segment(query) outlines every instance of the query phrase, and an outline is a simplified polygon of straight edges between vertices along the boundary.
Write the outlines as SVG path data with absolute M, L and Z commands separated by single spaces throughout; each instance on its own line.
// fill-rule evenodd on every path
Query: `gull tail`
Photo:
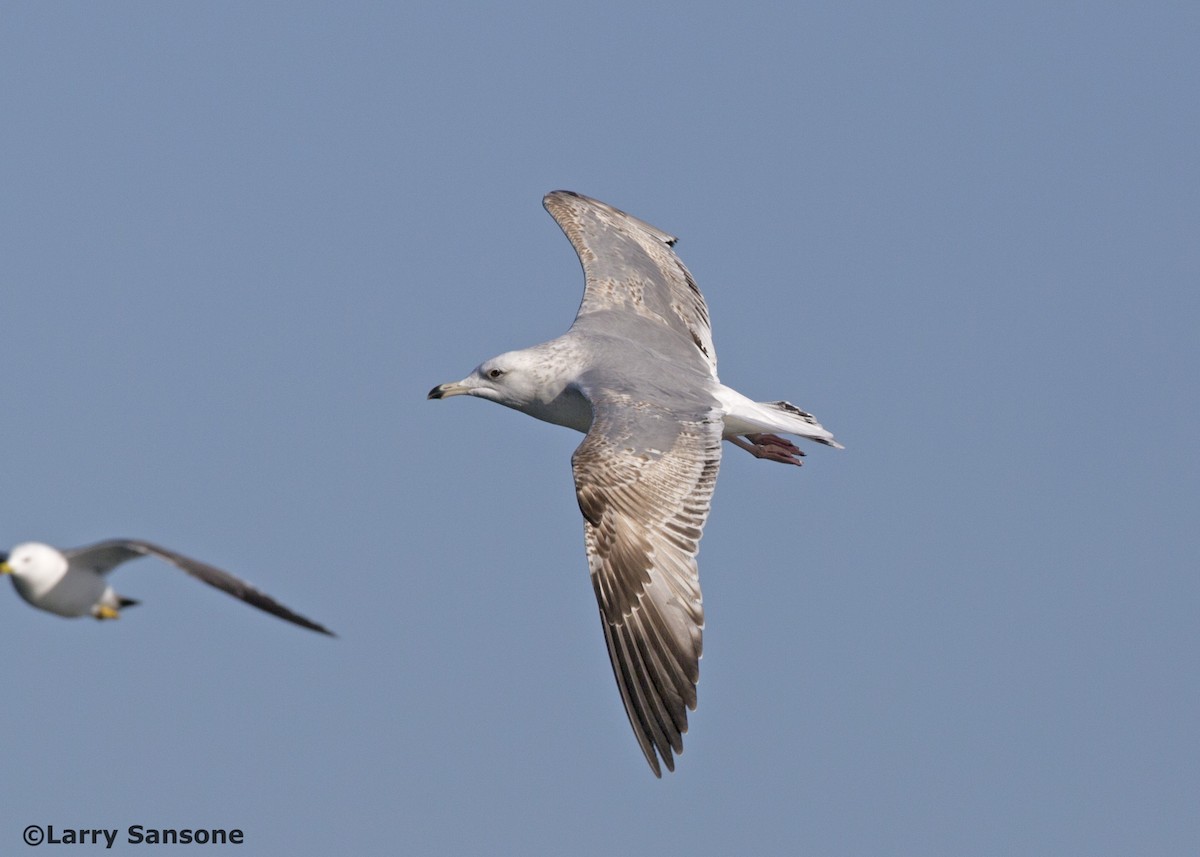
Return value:
M 775 418 L 772 422 L 773 430 L 796 435 L 838 449 L 844 449 L 844 446 L 835 440 L 833 434 L 819 423 L 813 415 L 786 401 L 779 401 L 764 403 L 754 402 L 756 406 L 774 412 Z
M 813 415 L 786 401 L 757 402 L 722 384 L 716 391 L 716 395 L 724 411 L 724 437 L 731 440 L 739 436 L 778 432 L 797 436 L 839 449 L 845 448 L 834 439 L 833 434 L 819 423 Z

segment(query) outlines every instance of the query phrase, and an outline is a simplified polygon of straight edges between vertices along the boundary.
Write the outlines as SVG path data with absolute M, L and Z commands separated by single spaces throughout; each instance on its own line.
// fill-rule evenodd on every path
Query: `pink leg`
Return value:
M 771 434 L 760 434 L 745 434 L 745 441 L 738 437 L 730 437 L 726 439 L 758 458 L 801 466 L 803 462 L 798 459 L 806 454 L 787 439 Z

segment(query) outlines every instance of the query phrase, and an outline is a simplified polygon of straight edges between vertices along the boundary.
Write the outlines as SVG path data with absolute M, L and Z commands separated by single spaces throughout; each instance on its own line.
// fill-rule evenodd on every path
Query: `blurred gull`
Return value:
M 26 601 L 37 608 L 66 617 L 92 616 L 101 620 L 119 618 L 120 610 L 139 602 L 118 595 L 107 582 L 106 575 L 124 562 L 144 556 L 155 556 L 175 566 L 188 574 L 261 610 L 308 629 L 332 636 L 332 632 L 317 623 L 293 612 L 250 584 L 222 570 L 145 541 L 114 539 L 74 549 L 60 550 L 45 544 L 30 542 L 18 545 L 8 554 L 0 553 L 0 574 L 11 575 L 16 592 Z
M 775 431 L 842 448 L 811 415 L 786 402 L 755 402 L 719 382 L 707 308 L 691 276 L 672 249 L 676 238 L 607 204 L 567 191 L 554 191 L 543 202 L 568 237 L 582 263 L 586 281 L 582 302 L 572 327 L 560 338 L 485 361 L 463 380 L 434 387 L 428 398 L 474 395 L 587 434 L 572 459 L 578 503 L 583 516 L 589 566 L 613 669 L 633 731 L 654 774 L 661 777 L 659 758 L 674 771 L 673 753 L 681 753 L 688 709 L 695 709 L 704 616 L 695 559 L 720 464 L 722 437 L 759 458 L 800 466 L 802 451 Z

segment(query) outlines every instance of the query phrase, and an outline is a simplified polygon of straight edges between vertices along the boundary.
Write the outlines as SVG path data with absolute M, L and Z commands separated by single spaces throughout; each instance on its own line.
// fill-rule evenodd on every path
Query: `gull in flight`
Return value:
M 334 637 L 332 632 L 321 625 L 293 612 L 250 584 L 222 570 L 145 541 L 114 539 L 74 549 L 60 550 L 42 543 L 29 542 L 18 545 L 7 554 L 0 553 L 0 574 L 10 575 L 18 595 L 34 607 L 65 617 L 92 616 L 100 620 L 119 618 L 121 609 L 140 602 L 118 595 L 107 582 L 106 575 L 124 562 L 146 556 L 153 556 L 168 562 L 190 575 L 259 609 L 305 628 Z
M 437 386 L 427 395 L 431 400 L 471 394 L 587 435 L 571 457 L 577 498 L 584 520 L 585 546 L 609 655 L 625 709 L 641 750 L 655 775 L 661 777 L 660 761 L 674 771 L 674 754 L 681 753 L 688 709 L 695 710 L 704 621 L 696 558 L 718 472 L 722 438 L 762 459 L 800 466 L 803 452 L 779 432 L 842 448 L 813 416 L 785 401 L 756 402 L 719 382 L 707 306 L 692 277 L 672 249 L 676 238 L 605 203 L 562 190 L 549 193 L 542 202 L 574 247 L 585 273 L 584 296 L 571 329 L 554 340 L 486 360 L 463 380 Z

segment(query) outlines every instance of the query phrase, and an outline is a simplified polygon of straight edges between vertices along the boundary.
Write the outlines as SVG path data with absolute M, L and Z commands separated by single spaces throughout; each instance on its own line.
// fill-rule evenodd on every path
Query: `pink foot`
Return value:
M 736 445 L 749 452 L 757 458 L 800 466 L 804 463 L 799 459 L 806 454 L 792 443 L 786 439 L 776 435 L 759 433 L 746 435 L 745 441 L 738 437 L 726 438 Z

